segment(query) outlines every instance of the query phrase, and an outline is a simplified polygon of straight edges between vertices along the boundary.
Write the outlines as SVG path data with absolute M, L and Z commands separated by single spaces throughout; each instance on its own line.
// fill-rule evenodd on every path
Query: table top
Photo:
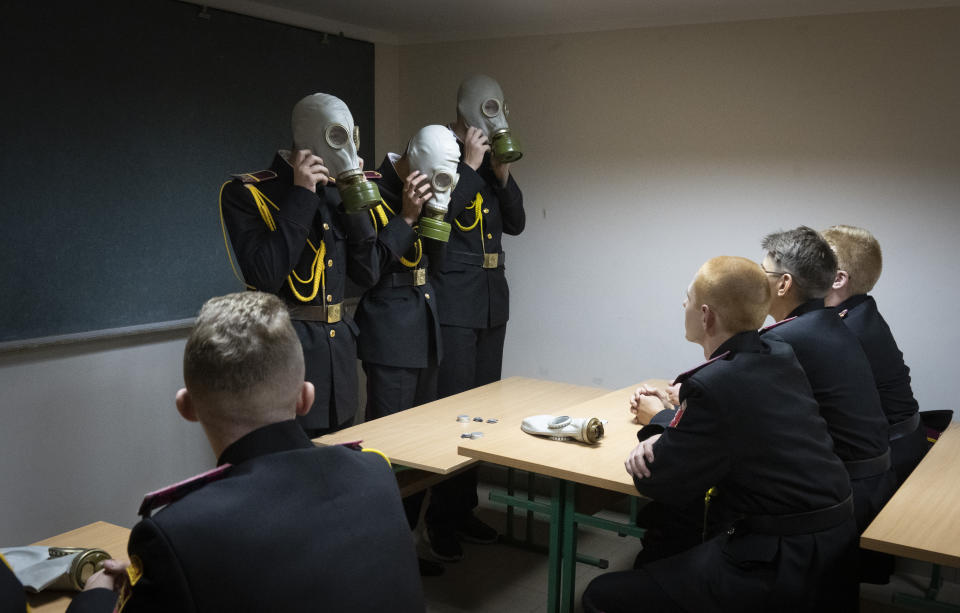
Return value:
M 635 423 L 629 409 L 629 399 L 639 383 L 567 407 L 561 412 L 555 409 L 546 410 L 533 406 L 501 423 L 502 427 L 480 439 L 461 441 L 459 448 L 460 454 L 480 460 L 632 495 L 638 495 L 631 476 L 625 470 L 624 463 L 629 453 L 638 443 L 636 435 L 641 426 Z M 604 427 L 604 435 L 595 446 L 573 441 L 557 441 L 523 432 L 520 427 L 523 418 L 543 413 L 588 418 L 595 417 L 608 420 Z M 641 382 L 665 388 L 667 382 L 663 380 L 648 380 Z
M 919 465 L 902 485 L 861 536 L 861 547 L 919 560 L 960 568 L 960 500 L 960 422 L 952 422 Z
M 482 432 L 485 438 L 497 438 L 501 431 L 518 426 L 523 417 L 540 413 L 549 413 L 604 394 L 603 389 L 521 377 L 512 377 L 339 431 L 313 440 L 317 445 L 333 445 L 362 439 L 364 446 L 381 450 L 396 464 L 440 474 L 448 474 L 475 462 L 472 458 L 459 455 L 458 446 L 463 440 L 460 435 L 471 432 Z M 457 415 L 468 415 L 471 421 L 463 423 L 457 421 Z M 487 419 L 498 419 L 497 423 L 487 423 Z M 472 421 L 476 417 L 482 417 L 482 422 Z
M 100 521 L 33 543 L 34 545 L 99 548 L 103 549 L 116 559 L 127 561 L 127 545 L 130 533 L 130 529 L 105 522 Z M 67 610 L 74 592 L 53 591 L 36 594 L 27 594 L 28 602 L 34 613 L 61 613 Z

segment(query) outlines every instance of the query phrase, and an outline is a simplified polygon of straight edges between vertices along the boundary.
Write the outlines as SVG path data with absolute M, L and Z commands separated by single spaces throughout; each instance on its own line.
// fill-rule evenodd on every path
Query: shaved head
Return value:
M 697 304 L 708 304 L 717 315 L 724 329 L 731 334 L 760 329 L 767 315 L 771 296 L 771 291 L 766 275 L 757 263 L 746 258 L 730 256 L 720 256 L 708 260 L 699 270 L 691 286 L 691 299 Z

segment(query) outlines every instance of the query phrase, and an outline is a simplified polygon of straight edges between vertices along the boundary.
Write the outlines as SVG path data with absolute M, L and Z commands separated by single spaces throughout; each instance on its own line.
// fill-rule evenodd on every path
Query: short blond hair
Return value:
M 757 263 L 746 258 L 731 256 L 720 256 L 708 260 L 699 270 L 692 284 L 692 288 L 696 302 L 710 306 L 717 314 L 724 329 L 732 333 L 755 330 L 761 327 L 767 315 L 771 297 L 771 289 L 765 273 Z
M 875 237 L 867 229 L 845 225 L 835 225 L 821 232 L 824 238 L 834 251 L 838 260 L 838 269 L 846 271 L 849 278 L 848 284 L 852 295 L 865 294 L 872 290 L 881 275 L 882 269 L 882 252 L 879 244 Z
M 275 296 L 260 292 L 240 292 L 210 299 L 203 305 L 185 347 L 183 370 L 187 390 L 195 397 L 216 403 L 217 398 L 235 399 L 243 398 L 246 405 L 270 404 L 283 405 L 294 399 L 304 378 L 304 363 L 302 349 L 284 303 Z

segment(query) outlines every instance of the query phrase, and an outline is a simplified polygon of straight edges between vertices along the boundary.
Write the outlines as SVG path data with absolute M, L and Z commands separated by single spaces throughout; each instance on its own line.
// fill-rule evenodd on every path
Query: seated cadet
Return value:
M 762 266 L 769 279 L 773 293 L 769 313 L 778 323 L 764 330 L 791 344 L 806 374 L 834 442 L 834 450 L 847 468 L 853 491 L 857 529 L 862 533 L 896 489 L 896 477 L 890 457 L 887 424 L 869 362 L 857 338 L 842 321 L 835 309 L 825 307 L 824 299 L 834 280 L 837 268 L 835 255 L 824 239 L 813 229 L 802 226 L 793 230 L 771 234 L 763 239 L 762 246 L 766 253 Z M 865 582 L 886 583 L 893 568 L 893 557 L 864 550 L 861 554 L 860 579 Z
M 601 575 L 591 582 L 583 596 L 584 609 L 591 612 L 650 611 L 773 611 L 856 610 L 858 586 L 851 570 L 856 534 L 850 486 L 842 463 L 832 451 L 832 443 L 808 382 L 788 343 L 759 336 L 757 329 L 766 316 L 771 291 L 760 267 L 745 258 L 717 257 L 703 265 L 689 287 L 684 305 L 686 339 L 702 346 L 707 362 L 677 377 L 680 406 L 669 426 L 647 425 L 637 433 L 641 442 L 624 463 L 640 494 L 683 508 L 711 492 L 711 506 L 719 505 L 726 516 L 736 518 L 729 529 L 684 552 L 632 570 Z
M 883 410 L 888 423 L 891 458 L 899 483 L 903 482 L 921 460 L 927 448 L 925 429 L 921 423 L 918 404 L 912 393 L 910 371 L 885 320 L 879 312 L 874 298 L 868 295 L 879 278 L 882 268 L 882 254 L 878 242 L 868 230 L 850 226 L 838 225 L 820 232 L 837 256 L 838 268 L 834 282 L 825 299 L 825 304 L 836 309 L 846 325 L 858 338 L 870 363 Z
M 24 589 L 22 585 L 2 555 L 0 555 L 0 611 L 13 613 L 14 612 L 24 612 L 28 611 Z
M 90 580 L 68 609 L 71 613 L 118 610 L 223 612 L 252 611 L 424 611 L 413 543 L 406 525 L 394 475 L 382 457 L 341 446 L 316 448 L 294 418 L 310 409 L 315 389 L 304 378 L 303 352 L 282 300 L 256 291 L 213 298 L 203 306 L 184 350 L 185 388 L 176 393 L 176 408 L 185 419 L 202 424 L 220 468 L 148 496 L 139 510 L 143 518 L 133 529 L 128 546 L 130 567 L 114 561 Z M 150 517 L 153 510 L 164 503 L 166 507 Z

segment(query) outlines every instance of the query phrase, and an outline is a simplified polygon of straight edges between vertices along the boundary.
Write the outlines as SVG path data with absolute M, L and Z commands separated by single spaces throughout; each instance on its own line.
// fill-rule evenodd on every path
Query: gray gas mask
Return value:
M 295 106 L 292 113 L 292 129 L 295 150 L 307 149 L 322 159 L 330 174 L 334 178 L 347 212 L 352 213 L 360 212 L 379 204 L 381 199 L 377 186 L 367 180 L 361 168 L 358 154 L 359 132 L 345 103 L 332 95 L 317 93 L 301 99 Z
M 458 111 L 468 125 L 480 129 L 487 138 L 490 144 L 492 156 L 502 163 L 518 161 L 523 155 L 519 145 L 512 136 L 506 118 L 508 110 L 501 88 L 495 80 L 485 75 L 476 75 L 463 80 L 458 91 Z
M 438 125 L 430 125 L 421 129 L 410 141 L 407 148 L 407 157 L 411 171 L 418 171 L 427 177 L 433 197 L 425 203 L 419 226 L 421 236 L 443 242 L 448 242 L 451 226 L 444 219 L 449 209 L 450 199 L 459 179 L 457 171 L 460 153 L 454 134 L 446 127 Z

